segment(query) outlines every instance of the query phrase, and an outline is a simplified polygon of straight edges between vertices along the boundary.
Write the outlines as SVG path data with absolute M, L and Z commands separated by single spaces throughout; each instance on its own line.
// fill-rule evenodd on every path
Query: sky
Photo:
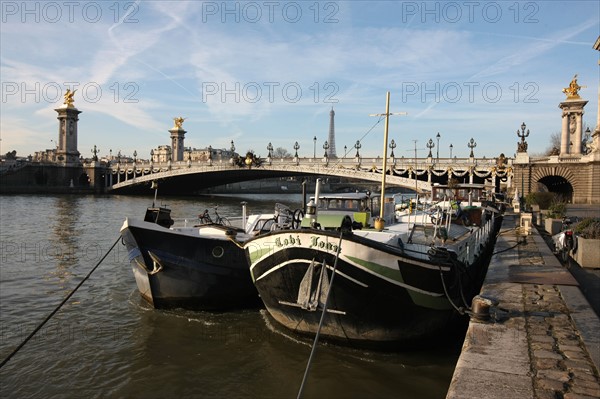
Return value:
M 69 1 L 43 2 L 1 1 L 0 72 L 1 86 L 0 153 L 16 150 L 19 157 L 55 147 L 59 136 L 55 108 L 61 106 L 66 89 L 76 89 L 74 105 L 82 112 L 79 116 L 78 152 L 88 158 L 96 145 L 100 155 L 132 155 L 136 150 L 139 158 L 149 158 L 151 149 L 168 144 L 174 117 L 184 117 L 185 146 L 195 148 L 229 148 L 232 139 L 238 152 L 252 151 L 266 157 L 268 142 L 292 152 L 295 141 L 300 145 L 299 156 L 319 155 L 328 136 L 331 109 L 335 110 L 336 154 L 354 156 L 354 142 L 361 140 L 361 156 L 382 155 L 385 124 L 370 114 L 385 113 L 386 93 L 390 91 L 390 112 L 407 114 L 390 116 L 388 137 L 396 142 L 395 156 L 426 156 L 429 138 L 436 146 L 432 151 L 442 157 L 453 156 L 468 157 L 470 138 L 475 140 L 474 156 L 495 157 L 502 153 L 513 157 L 517 147 L 517 132 L 524 121 L 530 133 L 527 138 L 530 155 L 543 153 L 549 146 L 551 134 L 560 132 L 562 91 L 577 73 L 582 98 L 591 102 L 585 107 L 584 122 L 593 132 L 598 113 L 599 53 L 592 47 L 600 33 L 600 1 L 464 1 L 444 2 L 402 1 L 180 1 L 101 2 Z

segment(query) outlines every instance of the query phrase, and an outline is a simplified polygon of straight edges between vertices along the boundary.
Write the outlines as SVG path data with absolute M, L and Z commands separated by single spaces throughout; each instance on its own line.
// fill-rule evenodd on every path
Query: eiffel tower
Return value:
M 328 151 L 328 156 L 330 159 L 335 158 L 337 158 L 335 146 L 335 138 L 334 119 L 335 113 L 332 106 L 332 108 L 330 112 L 330 124 L 329 128 L 328 141 L 329 147 L 327 151 Z

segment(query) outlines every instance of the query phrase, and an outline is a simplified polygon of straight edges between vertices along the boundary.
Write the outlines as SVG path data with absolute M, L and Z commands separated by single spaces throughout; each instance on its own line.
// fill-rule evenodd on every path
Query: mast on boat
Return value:
M 370 114 L 370 116 L 385 116 L 384 138 L 383 149 L 382 172 L 381 192 L 380 205 L 380 213 L 379 218 L 381 225 L 379 226 L 383 227 L 384 219 L 384 208 L 385 190 L 385 186 L 387 171 L 387 159 L 388 137 L 389 120 L 389 116 L 394 115 L 407 115 L 407 112 L 393 113 L 389 113 L 390 97 L 390 93 L 388 90 L 386 97 L 386 110 L 384 114 Z

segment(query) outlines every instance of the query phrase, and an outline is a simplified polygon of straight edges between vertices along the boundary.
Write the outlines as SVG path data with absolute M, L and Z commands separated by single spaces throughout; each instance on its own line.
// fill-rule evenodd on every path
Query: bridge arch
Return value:
M 578 180 L 574 173 L 571 170 L 561 166 L 538 167 L 532 173 L 532 181 L 545 186 L 548 191 L 558 194 L 566 201 L 572 202 L 574 193 L 578 188 Z

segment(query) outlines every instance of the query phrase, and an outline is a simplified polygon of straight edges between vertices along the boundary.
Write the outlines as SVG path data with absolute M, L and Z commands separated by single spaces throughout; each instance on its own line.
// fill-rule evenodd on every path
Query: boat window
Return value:
M 360 203 L 359 211 L 363 212 L 368 210 L 368 202 L 365 200 L 361 200 Z

